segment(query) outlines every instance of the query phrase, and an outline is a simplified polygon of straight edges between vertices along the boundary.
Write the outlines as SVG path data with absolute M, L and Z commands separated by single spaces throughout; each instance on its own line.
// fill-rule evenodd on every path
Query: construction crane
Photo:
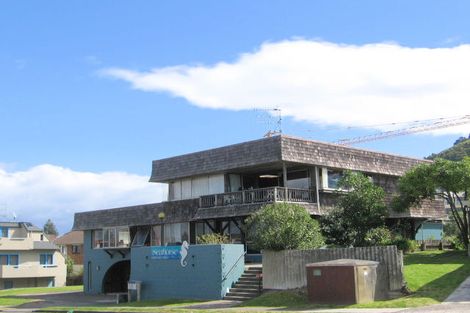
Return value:
M 374 134 L 362 136 L 339 140 L 334 143 L 336 144 L 346 146 L 355 144 L 360 143 L 367 142 L 384 139 L 390 137 L 400 136 L 405 135 L 429 131 L 462 125 L 466 124 L 470 124 L 470 115 L 466 115 L 459 117 L 447 118 L 443 118 L 431 120 L 420 121 L 416 121 L 417 125 L 412 126 L 407 128 L 398 129 L 389 131 L 381 132 Z

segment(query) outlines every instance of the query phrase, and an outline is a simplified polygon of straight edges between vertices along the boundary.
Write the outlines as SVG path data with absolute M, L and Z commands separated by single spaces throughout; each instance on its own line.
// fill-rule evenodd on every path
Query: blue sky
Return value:
M 333 141 L 374 132 L 362 126 L 470 114 L 468 93 L 456 85 L 470 76 L 464 73 L 470 64 L 464 56 L 470 39 L 469 1 L 113 1 L 3 1 L 0 6 L 0 187 L 0 208 L 41 225 L 50 217 L 56 220 L 62 233 L 71 227 L 73 212 L 162 200 L 162 187 L 145 183 L 150 172 L 151 160 L 258 138 L 271 128 L 274 120 L 260 109 L 278 106 L 283 108 L 283 131 L 287 134 L 324 141 Z M 418 157 L 422 157 L 450 146 L 458 136 L 470 133 L 470 127 L 438 134 L 404 136 L 360 145 L 370 149 Z M 318 58 L 304 70 L 318 69 L 322 76 L 317 83 L 299 92 L 289 84 L 300 65 L 292 63 L 292 54 L 308 64 L 313 54 Z M 388 83 L 387 88 L 377 87 L 368 80 L 363 86 L 369 100 L 365 101 L 359 91 L 344 97 L 315 91 L 341 86 L 340 92 L 361 86 L 352 85 L 363 72 L 379 81 Z M 441 89 L 431 99 L 414 93 L 419 88 L 433 92 Z M 390 61 L 389 67 L 371 66 L 374 58 Z M 401 66 L 410 73 L 383 74 Z M 318 77 L 312 71 L 298 85 Z M 415 74 L 429 64 L 430 74 Z M 272 62 L 265 61 L 282 54 L 286 54 Z M 341 112 L 345 115 L 336 120 L 336 112 Z M 377 113 L 363 114 L 363 108 Z M 351 57 L 358 50 L 358 58 Z

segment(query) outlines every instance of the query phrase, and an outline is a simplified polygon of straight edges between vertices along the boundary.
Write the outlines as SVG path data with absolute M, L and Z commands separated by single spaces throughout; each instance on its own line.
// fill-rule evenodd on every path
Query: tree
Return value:
M 413 168 L 400 178 L 398 187 L 400 195 L 394 199 L 394 208 L 399 211 L 421 204 L 423 200 L 427 199 L 432 200 L 437 197 L 446 201 L 449 206 L 453 218 L 457 226 L 463 244 L 467 249 L 469 244 L 468 231 L 469 223 L 464 202 L 470 188 L 470 158 L 466 157 L 461 161 L 452 161 L 441 159 L 437 159 L 432 163 L 421 164 Z
M 257 212 L 248 217 L 246 221 L 247 236 L 248 240 L 252 241 L 254 248 L 258 249 L 275 250 L 275 251 L 289 249 L 311 249 L 321 247 L 324 243 L 320 230 L 319 223 L 310 217 L 309 213 L 302 206 L 283 202 L 270 204 L 264 206 Z
M 383 226 L 388 212 L 384 199 L 386 194 L 383 189 L 379 186 L 374 185 L 366 176 L 361 173 L 347 171 L 339 183 L 339 190 L 337 191 L 338 201 L 335 208 L 321 220 L 322 230 L 327 239 L 327 243 L 344 246 L 366 246 L 371 244 L 371 240 L 367 240 L 368 236 L 368 232 L 376 228 Z
M 57 229 L 55 225 L 52 221 L 51 219 L 48 219 L 46 223 L 44 224 L 43 229 L 44 234 L 50 235 L 54 235 L 57 236 L 58 234 L 58 233 Z

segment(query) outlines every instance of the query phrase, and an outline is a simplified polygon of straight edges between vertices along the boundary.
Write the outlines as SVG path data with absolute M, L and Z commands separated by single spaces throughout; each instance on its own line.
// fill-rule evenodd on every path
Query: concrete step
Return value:
M 246 297 L 253 298 L 259 295 L 259 293 L 257 292 L 235 292 L 229 291 L 231 292 L 227 293 L 226 297 L 236 296 L 237 297 Z
M 242 277 L 241 277 L 238 282 L 249 283 L 258 283 L 259 281 L 260 280 L 256 278 Z
M 262 268 L 247 268 L 249 269 L 245 269 L 245 273 L 246 272 L 261 273 L 262 272 Z
M 246 283 L 236 283 L 234 286 L 234 288 L 254 288 L 259 289 L 257 288 L 261 285 L 261 289 L 262 287 L 262 283 L 260 284 L 256 283 L 257 284 L 250 283 L 252 284 Z
M 225 299 L 223 300 L 229 300 L 240 301 L 244 301 L 252 299 L 253 297 L 236 296 L 227 296 L 223 298 Z
M 232 288 L 231 287 L 230 292 L 258 292 L 259 290 L 259 288 L 257 287 L 239 287 L 236 286 Z

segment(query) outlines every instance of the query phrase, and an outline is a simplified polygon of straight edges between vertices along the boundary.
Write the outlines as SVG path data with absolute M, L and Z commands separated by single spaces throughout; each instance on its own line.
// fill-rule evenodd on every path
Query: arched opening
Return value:
M 127 292 L 127 284 L 129 280 L 130 274 L 130 263 L 129 259 L 124 261 L 120 261 L 114 264 L 109 268 L 104 277 L 103 282 L 103 293 Z

